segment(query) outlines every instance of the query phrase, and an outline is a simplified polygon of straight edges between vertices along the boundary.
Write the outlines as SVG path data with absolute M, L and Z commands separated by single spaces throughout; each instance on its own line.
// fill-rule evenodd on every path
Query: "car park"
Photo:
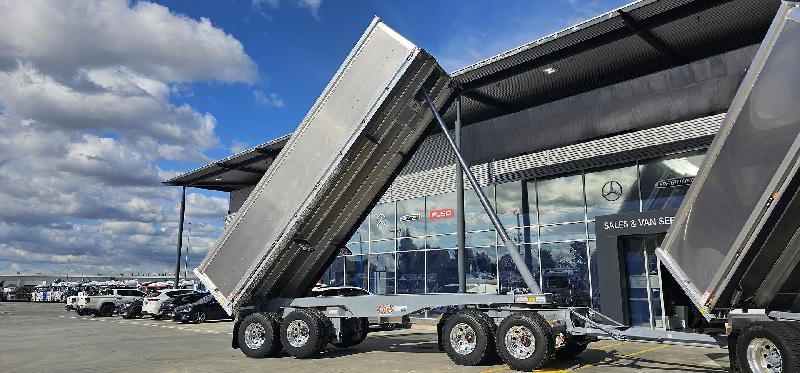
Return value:
M 157 317 L 161 319 L 173 319 L 174 313 L 176 307 L 196 302 L 197 301 L 208 295 L 207 293 L 195 292 L 190 293 L 178 295 L 167 300 L 162 303 L 157 313 Z
M 231 318 L 212 295 L 208 295 L 195 302 L 177 307 L 175 308 L 173 320 L 182 322 L 183 323 L 194 323 L 199 324 L 209 320 L 229 319 Z
M 159 289 L 161 290 L 156 290 L 150 293 L 143 299 L 143 303 L 141 307 L 141 313 L 149 315 L 156 319 L 160 318 L 159 311 L 160 306 L 166 301 L 176 296 L 193 292 L 191 289 Z

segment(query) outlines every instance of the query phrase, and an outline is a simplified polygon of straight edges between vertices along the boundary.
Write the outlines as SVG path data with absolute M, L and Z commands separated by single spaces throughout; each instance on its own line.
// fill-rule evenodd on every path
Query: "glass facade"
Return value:
M 545 291 L 566 295 L 574 305 L 589 305 L 596 301 L 597 293 L 591 283 L 597 272 L 592 264 L 595 253 L 594 221 L 596 216 L 679 207 L 688 188 L 684 183 L 664 182 L 674 179 L 695 177 L 704 153 L 693 152 L 601 169 L 591 169 L 562 176 L 520 181 L 485 187 L 484 191 L 493 203 L 501 220 L 525 261 Z M 359 286 L 376 294 L 450 293 L 458 291 L 456 217 L 456 192 L 441 194 L 377 205 L 350 240 L 345 253 L 333 263 L 322 278 L 327 284 Z M 467 286 L 468 292 L 501 293 L 524 287 L 524 283 L 473 192 L 467 189 L 465 196 Z

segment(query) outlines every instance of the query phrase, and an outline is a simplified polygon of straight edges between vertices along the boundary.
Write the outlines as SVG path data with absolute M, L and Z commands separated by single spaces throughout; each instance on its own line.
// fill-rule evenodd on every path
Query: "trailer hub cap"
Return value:
M 536 348 L 533 333 L 526 327 L 518 325 L 514 325 L 505 333 L 504 340 L 505 346 L 510 354 L 517 359 L 523 360 L 532 356 Z
M 755 373 L 782 373 L 782 357 L 779 349 L 769 339 L 763 338 L 754 338 L 749 344 L 747 350 L 747 360 L 751 371 Z
M 253 350 L 259 349 L 263 345 L 265 341 L 265 337 L 266 333 L 264 328 L 261 324 L 257 323 L 251 323 L 245 330 L 245 343 L 247 347 Z
M 294 320 L 289 324 L 286 332 L 287 334 L 287 338 L 291 346 L 298 348 L 302 347 L 308 342 L 309 338 L 309 329 L 307 324 L 302 320 Z
M 456 352 L 461 355 L 468 355 L 474 351 L 476 347 L 476 334 L 471 326 L 465 323 L 458 323 L 451 329 L 450 336 L 450 341 L 451 345 Z

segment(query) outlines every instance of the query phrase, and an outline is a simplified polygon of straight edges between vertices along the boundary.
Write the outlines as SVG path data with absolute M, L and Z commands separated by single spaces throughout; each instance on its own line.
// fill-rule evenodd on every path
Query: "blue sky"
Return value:
M 624 5 L 627 0 L 478 1 L 278 0 L 229 0 L 207 1 L 165 0 L 158 2 L 123 0 L 28 0 L 0 3 L 0 207 L 0 273 L 63 273 L 69 262 L 73 273 L 115 273 L 172 272 L 178 225 L 179 188 L 163 187 L 160 181 L 293 131 L 375 15 L 436 57 L 449 72 Z M 195 266 L 218 238 L 228 206 L 227 194 L 189 189 L 186 220 L 191 223 L 191 266 Z
M 258 65 L 260 78 L 251 85 L 194 84 L 191 88 L 193 95 L 189 97 L 176 97 L 175 101 L 188 103 L 199 110 L 211 112 L 217 119 L 219 136 L 226 148 L 212 150 L 207 153 L 216 159 L 228 155 L 232 147 L 253 146 L 293 131 L 374 16 L 378 16 L 406 37 L 433 54 L 449 72 L 538 38 L 560 30 L 601 13 L 626 4 L 627 0 L 591 1 L 572 0 L 538 1 L 454 1 L 370 1 L 364 0 L 342 1 L 323 1 L 315 12 L 291 0 L 282 0 L 276 7 L 266 1 L 253 3 L 245 0 L 232 0 L 197 2 L 173 1 L 159 1 L 174 11 L 186 14 L 194 18 L 207 17 L 217 26 L 241 41 L 247 53 Z M 273 94 L 283 103 L 282 107 L 256 102 L 253 91 L 261 91 L 268 97 Z

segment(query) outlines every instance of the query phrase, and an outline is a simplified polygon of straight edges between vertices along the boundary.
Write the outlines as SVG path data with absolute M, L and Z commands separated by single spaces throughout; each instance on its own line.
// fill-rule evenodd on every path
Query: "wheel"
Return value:
M 240 350 L 248 357 L 253 358 L 261 358 L 274 356 L 281 351 L 281 344 L 279 332 L 279 325 L 274 315 L 266 313 L 254 313 L 249 315 L 244 319 L 239 327 L 237 335 Z
M 196 324 L 200 324 L 206 321 L 207 316 L 205 311 L 201 309 L 197 311 L 196 311 L 192 318 L 192 322 Z
M 556 358 L 564 359 L 568 359 L 573 358 L 579 355 L 585 351 L 588 346 L 588 341 L 586 341 L 586 338 L 581 336 L 582 337 L 572 337 L 566 342 L 565 346 L 558 350 L 557 350 L 555 354 Z
M 85 316 L 86 314 L 85 310 L 81 309 L 77 309 L 76 311 L 79 316 Z
M 347 348 L 355 346 L 363 342 L 368 335 L 369 325 L 367 318 L 350 318 L 342 320 L 342 337 L 340 342 L 334 342 L 333 345 L 340 348 Z
M 115 306 L 112 304 L 106 304 L 102 305 L 97 315 L 101 317 L 108 317 L 113 316 Z
M 128 319 L 138 318 L 142 316 L 142 311 L 140 307 L 134 307 L 134 308 L 128 311 L 125 316 L 127 316 Z
M 494 322 L 485 314 L 476 310 L 461 310 L 449 317 L 442 328 L 442 339 L 445 351 L 453 362 L 458 365 L 471 366 L 482 364 L 496 358 L 495 334 Z
M 504 362 L 514 370 L 529 371 L 542 367 L 553 359 L 555 341 L 552 329 L 542 316 L 534 312 L 523 312 L 510 315 L 503 320 L 498 328 L 496 337 L 498 353 Z
M 161 316 L 159 315 L 154 315 L 156 314 L 152 315 L 152 319 L 155 320 L 161 320 Z
M 297 358 L 306 358 L 315 356 L 323 350 L 329 339 L 330 333 L 329 327 L 321 319 L 326 317 L 315 309 L 299 309 L 289 313 L 283 320 L 280 335 L 282 346 L 287 353 Z
M 396 329 L 397 325 L 396 323 L 391 323 L 387 322 L 385 323 L 381 323 L 380 326 L 382 330 L 387 331 L 392 331 Z
M 736 355 L 740 369 L 746 373 L 765 373 L 800 372 L 800 333 L 793 322 L 783 322 L 771 321 L 769 322 L 757 322 L 745 329 L 738 337 L 736 348 Z

